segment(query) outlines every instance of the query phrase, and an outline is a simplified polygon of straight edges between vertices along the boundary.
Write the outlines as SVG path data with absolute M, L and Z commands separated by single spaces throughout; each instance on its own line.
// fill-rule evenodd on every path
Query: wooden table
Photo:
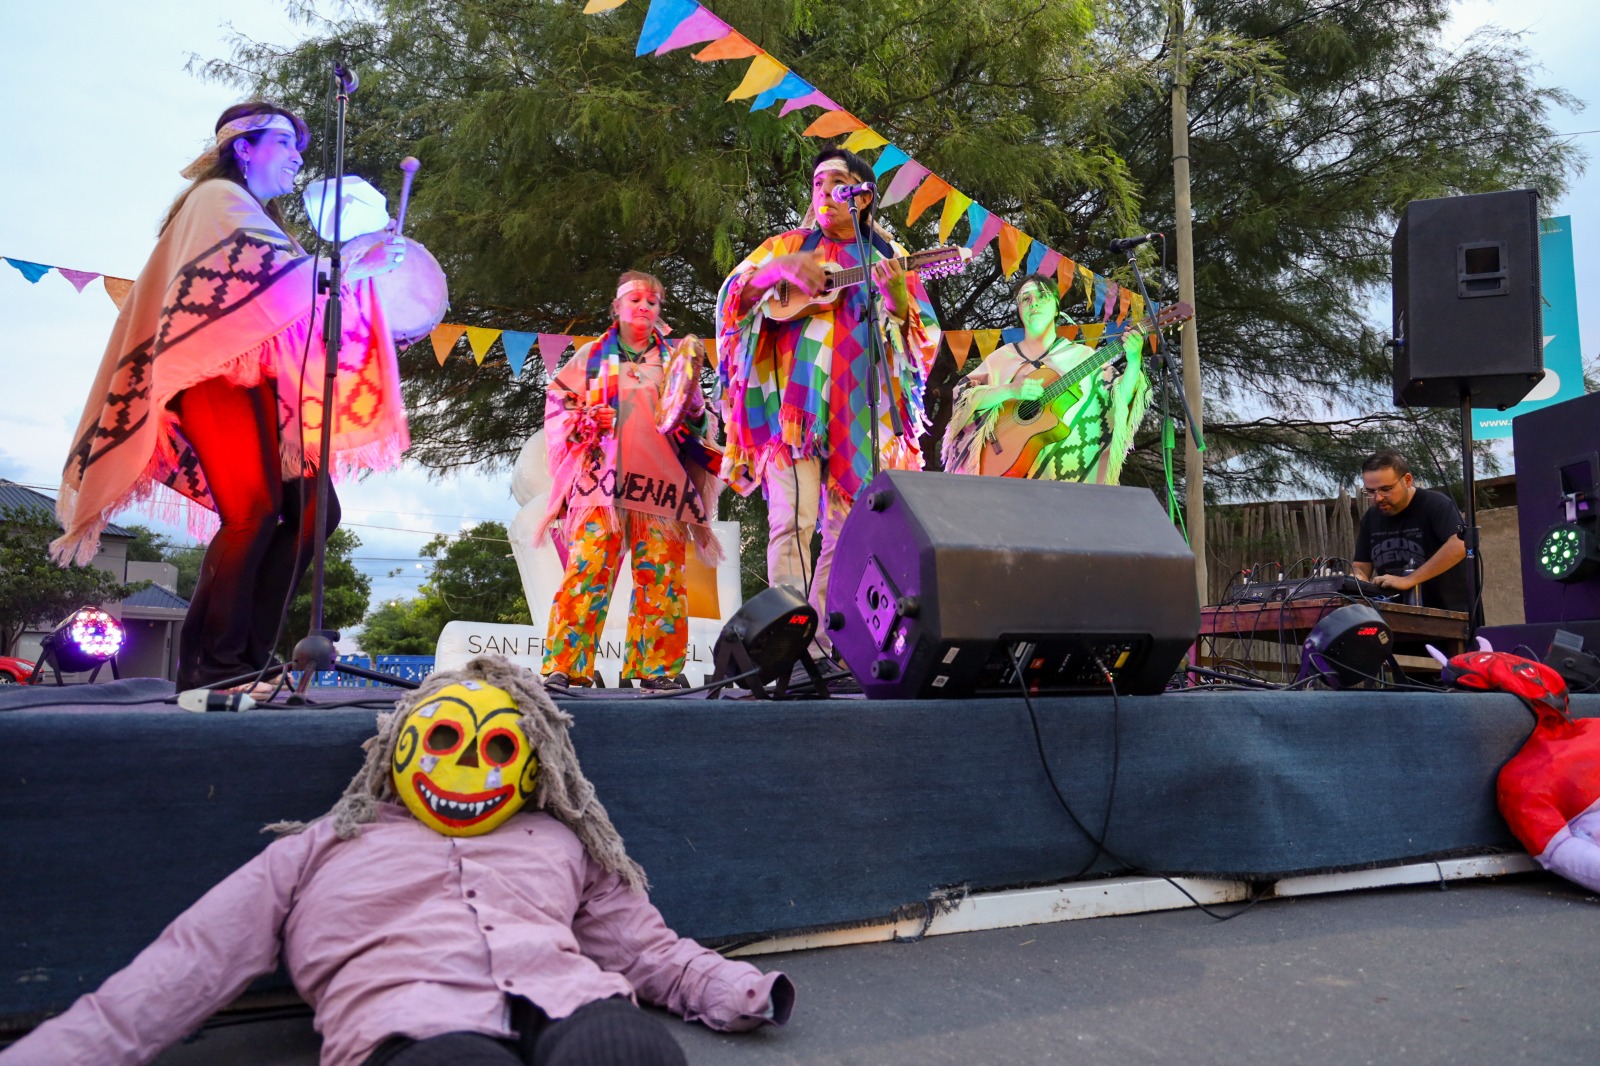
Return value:
M 1315 625 L 1333 611 L 1352 602 L 1344 596 L 1319 596 L 1267 603 L 1243 603 L 1202 607 L 1200 637 L 1231 638 L 1243 641 L 1269 640 L 1280 654 L 1279 659 L 1248 663 L 1279 669 L 1290 645 L 1296 650 L 1291 662 L 1298 664 L 1298 649 Z M 1395 641 L 1426 641 L 1450 656 L 1465 650 L 1468 632 L 1466 613 L 1394 603 L 1374 602 L 1368 605 L 1374 607 L 1388 624 Z M 1431 658 L 1402 657 L 1401 666 L 1438 666 Z M 1205 655 L 1197 641 L 1198 661 L 1218 657 Z

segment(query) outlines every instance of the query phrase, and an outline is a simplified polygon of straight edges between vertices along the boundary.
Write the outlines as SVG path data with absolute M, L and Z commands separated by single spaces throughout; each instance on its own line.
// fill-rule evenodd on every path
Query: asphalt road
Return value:
M 1405 888 L 1266 902 L 1225 923 L 1191 910 L 936 937 L 912 944 L 876 944 L 757 958 L 758 965 L 785 970 L 800 988 L 796 1015 L 788 1028 L 726 1037 L 663 1015 L 696 1066 L 943 1066 L 947 1064 L 1332 1063 L 1485 1063 L 1594 1064 L 1600 1061 L 1600 897 L 1543 874 L 1438 887 Z M 313 1066 L 317 1039 L 302 1018 L 215 1028 L 158 1059 L 159 1066 Z

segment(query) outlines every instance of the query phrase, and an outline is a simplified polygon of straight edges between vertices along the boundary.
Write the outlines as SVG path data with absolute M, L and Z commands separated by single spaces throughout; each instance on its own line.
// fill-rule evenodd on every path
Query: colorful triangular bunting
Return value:
M 85 287 L 91 281 L 100 276 L 98 273 L 57 267 L 57 271 L 71 283 L 80 294 Z
M 655 49 L 655 55 L 664 55 L 674 50 L 696 44 L 720 40 L 732 32 L 730 27 L 704 7 L 700 7 L 679 24 L 662 44 Z
M 553 375 L 562 355 L 573 339 L 571 335 L 538 333 L 538 342 L 541 359 L 550 373 Z
M 971 330 L 948 330 L 943 334 L 949 346 L 958 370 L 966 364 L 973 341 L 973 335 Z
M 753 58 L 741 83 L 726 99 L 730 101 L 745 99 L 756 96 L 780 83 L 788 72 L 787 68 L 763 52 Z
M 104 276 L 102 280 L 104 288 L 108 296 L 120 311 L 133 285 L 133 280 Z
M 913 159 L 905 162 L 891 180 L 887 189 L 881 196 L 881 206 L 889 206 L 900 201 L 912 193 L 930 172 L 925 166 Z
M 485 357 L 496 338 L 501 334 L 501 330 L 487 327 L 469 326 L 466 330 L 467 339 L 477 365 L 481 366 Z
M 920 185 L 912 197 L 908 210 L 907 225 L 912 225 L 928 207 L 944 199 L 951 190 L 951 186 L 937 175 L 930 175 Z
M 940 244 L 945 244 L 955 225 L 966 212 L 972 202 L 970 197 L 956 190 L 952 189 L 945 199 L 939 225 L 939 234 L 938 239 Z
M 467 326 L 454 324 L 441 324 L 431 332 L 430 337 L 438 363 L 442 366 L 446 360 L 450 352 L 466 330 Z
M 528 354 L 538 335 L 531 332 L 505 330 L 501 336 L 502 342 L 513 377 L 520 377 Z
M 53 268 L 48 265 L 8 257 L 4 257 L 6 262 L 16 269 L 31 283 L 36 283 Z

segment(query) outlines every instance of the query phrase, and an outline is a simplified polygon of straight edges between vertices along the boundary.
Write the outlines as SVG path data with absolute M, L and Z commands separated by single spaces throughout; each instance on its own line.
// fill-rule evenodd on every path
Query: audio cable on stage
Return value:
M 1057 802 L 1087 841 L 1093 845 L 1094 851 L 1081 868 L 1063 880 L 1071 881 L 1083 876 L 1102 854 L 1136 874 L 1158 877 L 1170 884 L 1206 915 L 1218 921 L 1230 920 L 1254 906 L 1261 898 L 1253 896 L 1234 911 L 1222 914 L 1202 903 L 1176 880 L 1165 874 L 1145 870 L 1113 851 L 1105 844 L 1115 799 L 1120 766 L 1120 698 L 1113 673 L 1100 656 L 1096 655 L 1095 661 L 1110 689 L 1113 701 L 1111 778 L 1108 786 L 1105 813 L 1099 835 L 1092 834 L 1070 805 L 1061 790 L 1052 770 L 1042 737 L 1040 722 L 1023 674 L 1023 659 L 1019 656 L 1014 665 L 1020 690 L 1028 711 L 1041 764 Z

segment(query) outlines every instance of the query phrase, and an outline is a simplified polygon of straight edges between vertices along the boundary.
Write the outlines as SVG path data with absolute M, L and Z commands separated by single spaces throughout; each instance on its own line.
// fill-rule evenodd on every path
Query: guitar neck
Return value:
M 1062 395 L 1075 385 L 1086 375 L 1112 361 L 1120 352 L 1120 346 L 1123 334 L 1118 334 L 1114 337 L 1104 341 L 1086 358 L 1069 370 L 1064 372 L 1044 390 L 1039 402 L 1049 404 Z
M 842 269 L 829 274 L 824 291 L 829 292 L 861 284 L 866 278 L 865 268 L 857 266 Z M 891 260 L 879 260 L 879 262 L 893 262 L 902 263 L 908 271 L 917 269 L 931 258 L 924 253 L 917 253 Z

